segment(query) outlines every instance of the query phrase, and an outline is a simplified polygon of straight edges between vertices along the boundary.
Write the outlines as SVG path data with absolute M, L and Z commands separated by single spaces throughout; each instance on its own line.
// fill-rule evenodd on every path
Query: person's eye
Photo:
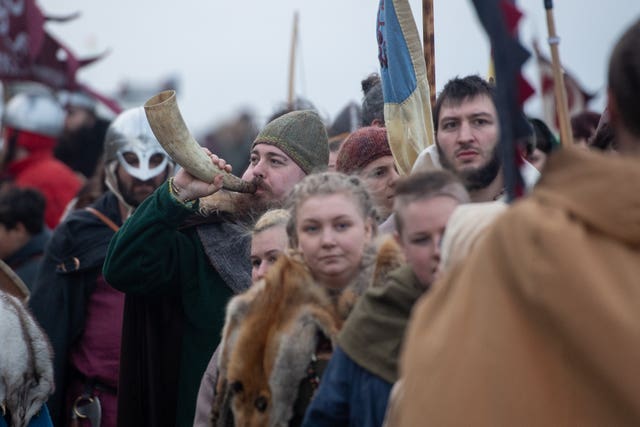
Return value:
M 347 222 L 340 222 L 336 224 L 335 227 L 337 230 L 342 231 L 349 229 L 351 225 L 351 223 Z
M 130 165 L 136 167 L 139 165 L 139 161 L 138 157 L 135 153 L 129 152 L 127 152 L 123 154 L 123 156 L 124 160 Z
M 317 231 L 318 229 L 318 227 L 314 225 L 307 225 L 302 228 L 303 232 L 308 233 L 313 233 Z
M 268 264 L 271 265 L 272 265 L 277 261 L 278 257 L 277 255 L 273 256 L 270 256 L 267 260 Z
M 490 121 L 484 118 L 478 118 L 473 121 L 473 122 L 474 125 L 478 126 L 482 126 L 486 125 L 490 123 Z
M 261 261 L 260 259 L 252 259 L 251 262 L 252 267 L 254 268 L 258 268 L 260 267 Z
M 285 164 L 283 161 L 277 158 L 271 158 L 270 161 L 272 165 L 277 166 L 281 166 Z
M 415 245 L 423 246 L 431 244 L 432 240 L 432 236 L 421 236 L 411 239 L 411 243 Z
M 160 153 L 154 153 L 156 154 L 152 155 L 149 161 L 150 166 L 152 167 L 156 167 L 160 165 L 164 159 L 164 155 Z
M 255 155 L 251 155 L 250 157 L 250 161 L 251 165 L 255 166 L 258 162 L 259 160 L 259 156 Z
M 374 176 L 378 177 L 382 177 L 386 175 L 387 173 L 387 169 L 385 168 L 379 168 L 374 171 Z
M 457 126 L 457 122 L 453 121 L 447 121 L 442 124 L 442 129 L 445 130 L 452 130 L 456 128 Z

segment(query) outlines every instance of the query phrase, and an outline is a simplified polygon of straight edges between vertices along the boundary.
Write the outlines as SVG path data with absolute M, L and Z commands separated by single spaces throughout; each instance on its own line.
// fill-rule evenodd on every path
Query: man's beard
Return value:
M 502 163 L 498 146 L 494 147 L 489 160 L 486 164 L 476 169 L 464 170 L 456 170 L 454 166 L 445 155 L 440 146 L 436 144 L 438 150 L 440 163 L 444 168 L 449 170 L 461 179 L 467 191 L 471 192 L 483 189 L 489 186 L 496 178 L 501 169 Z
M 136 209 L 148 196 L 150 196 L 153 192 L 158 187 L 154 185 L 152 180 L 148 181 L 150 186 L 152 186 L 154 189 L 147 194 L 143 195 L 139 194 L 136 194 L 134 188 L 143 182 L 136 179 L 133 181 L 132 185 L 126 188 L 118 182 L 119 191 L 122 198 L 126 204 Z
M 263 197 L 260 197 L 255 194 L 245 193 L 238 193 L 234 200 L 234 212 L 237 219 L 252 225 L 257 219 L 269 209 L 280 208 L 284 205 L 283 201 L 273 199 L 271 190 L 268 186 L 259 180 L 255 179 L 252 182 L 259 188 L 263 190 Z

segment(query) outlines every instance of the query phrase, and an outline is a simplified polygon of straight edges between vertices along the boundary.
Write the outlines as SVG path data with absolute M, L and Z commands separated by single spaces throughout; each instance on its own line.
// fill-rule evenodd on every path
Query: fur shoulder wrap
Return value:
M 294 256 L 283 256 L 272 266 L 264 280 L 258 282 L 244 294 L 234 297 L 228 305 L 218 363 L 219 374 L 213 410 L 214 425 L 257 426 L 288 426 L 298 394 L 299 385 L 306 376 L 309 365 L 315 359 L 318 342 L 323 336 L 333 344 L 338 333 L 357 299 L 372 282 L 379 279 L 373 275 L 385 275 L 397 265 L 401 257 L 397 250 L 392 257 L 389 250 L 381 251 L 381 257 L 376 258 L 378 245 L 373 245 L 365 251 L 359 275 L 340 294 L 330 295 L 325 288 L 315 282 L 303 261 Z M 224 419 L 229 416 L 228 407 L 232 411 L 234 420 Z
M 54 389 L 52 355 L 51 347 L 45 335 L 21 301 L 5 292 L 0 291 L 0 336 L 3 342 L 0 354 L 0 404 L 3 416 L 6 410 L 11 413 L 11 425 L 19 427 L 28 425 L 29 421 L 40 409 Z

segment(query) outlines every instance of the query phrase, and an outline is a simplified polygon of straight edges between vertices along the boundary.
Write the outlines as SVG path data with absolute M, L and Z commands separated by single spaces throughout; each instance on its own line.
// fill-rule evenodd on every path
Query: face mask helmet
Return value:
M 148 181 L 167 171 L 169 176 L 173 171 L 174 164 L 155 137 L 147 120 L 143 107 L 137 107 L 123 112 L 113 121 L 106 132 L 104 148 L 105 152 L 106 184 L 116 195 L 120 195 L 118 188 L 116 172 L 118 166 L 123 168 L 128 174 L 141 181 Z M 135 155 L 136 162 L 131 162 L 132 154 Z M 158 162 L 158 156 L 162 156 L 162 160 Z

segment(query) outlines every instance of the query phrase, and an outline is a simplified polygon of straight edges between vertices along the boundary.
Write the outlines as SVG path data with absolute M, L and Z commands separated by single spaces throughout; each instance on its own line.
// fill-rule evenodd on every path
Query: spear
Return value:
M 551 52 L 553 76 L 554 80 L 554 93 L 556 102 L 559 126 L 560 130 L 560 140 L 562 145 L 566 147 L 573 145 L 573 140 L 571 131 L 567 97 L 562 68 L 560 60 L 558 45 L 561 39 L 557 36 L 553 11 L 553 0 L 544 0 L 544 4 L 546 11 L 546 16 L 548 31 L 548 42 Z
M 435 68 L 435 50 L 434 27 L 434 15 L 433 0 L 423 0 L 422 4 L 423 18 L 423 50 L 425 59 L 427 74 L 427 79 L 429 84 L 430 94 L 430 100 L 432 107 L 435 106 L 435 99 L 436 95 L 435 84 L 436 79 Z
M 292 110 L 294 106 L 295 96 L 294 79 L 295 81 L 295 57 L 297 40 L 298 26 L 298 14 L 297 10 L 294 14 L 293 27 L 292 32 L 290 53 L 289 68 L 288 100 L 288 105 L 290 110 Z

